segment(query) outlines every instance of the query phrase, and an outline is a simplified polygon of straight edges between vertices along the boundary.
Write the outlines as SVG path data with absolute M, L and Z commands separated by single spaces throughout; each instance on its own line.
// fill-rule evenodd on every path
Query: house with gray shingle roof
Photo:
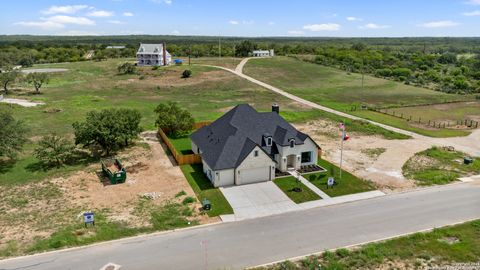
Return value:
M 136 54 L 137 60 L 137 66 L 159 66 L 170 65 L 172 58 L 170 54 L 166 49 L 166 43 L 160 44 L 145 44 L 141 43 L 138 50 Z
M 273 104 L 271 112 L 258 112 L 248 104 L 243 104 L 237 106 L 209 125 L 201 128 L 191 134 L 192 148 L 193 152 L 200 155 L 202 159 L 203 171 L 215 187 L 247 184 L 274 180 L 276 170 L 283 172 L 292 169 L 298 169 L 302 166 L 316 164 L 320 147 L 306 134 L 299 131 L 279 115 L 279 105 Z

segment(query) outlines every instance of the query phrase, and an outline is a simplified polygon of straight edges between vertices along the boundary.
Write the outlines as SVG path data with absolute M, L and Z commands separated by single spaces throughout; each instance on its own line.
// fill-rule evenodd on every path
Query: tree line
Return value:
M 134 57 L 140 43 L 156 43 L 167 42 L 167 48 L 172 55 L 198 57 L 219 56 L 219 40 L 221 43 L 221 56 L 246 56 L 254 49 L 274 49 L 277 55 L 300 54 L 317 54 L 327 48 L 348 49 L 354 44 L 364 44 L 373 50 L 407 53 L 417 53 L 442 54 L 448 52 L 456 54 L 472 53 L 476 54 L 480 53 L 480 38 L 305 38 L 300 37 L 292 38 L 281 37 L 249 38 L 236 37 L 174 36 L 159 36 L 142 35 L 138 36 L 107 36 L 95 37 L 83 36 L 79 37 L 19 36 L 0 36 L 0 67 L 6 64 L 28 66 L 37 63 L 70 62 L 87 60 L 88 52 L 94 51 L 93 60 L 101 60 L 107 58 L 117 58 Z M 123 45 L 126 49 L 106 49 L 110 45 Z
M 448 51 L 442 53 L 422 51 L 418 52 L 411 52 L 403 50 L 392 50 L 388 48 L 379 49 L 369 47 L 362 43 L 357 43 L 347 48 L 330 47 L 324 48 L 317 48 L 314 58 L 298 57 L 322 65 L 332 66 L 349 72 L 366 73 L 374 75 L 378 77 L 400 81 L 418 86 L 430 88 L 440 91 L 450 93 L 480 93 L 480 54 L 466 53 L 456 53 Z

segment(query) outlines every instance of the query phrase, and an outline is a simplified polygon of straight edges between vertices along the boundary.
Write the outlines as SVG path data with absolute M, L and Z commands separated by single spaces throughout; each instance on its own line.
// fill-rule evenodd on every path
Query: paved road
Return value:
M 480 218 L 480 182 L 471 182 L 432 188 L 406 193 L 395 194 L 368 200 L 332 206 L 237 222 L 221 224 L 157 235 L 152 235 L 109 242 L 83 248 L 14 259 L 0 262 L 0 269 L 98 269 L 109 262 L 122 265 L 122 269 L 239 269 L 334 248 L 367 242 L 432 228 Z M 202 241 L 206 241 L 207 245 L 201 245 Z

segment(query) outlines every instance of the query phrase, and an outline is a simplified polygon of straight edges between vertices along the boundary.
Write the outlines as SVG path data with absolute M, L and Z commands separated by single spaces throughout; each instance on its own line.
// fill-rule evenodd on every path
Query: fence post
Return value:
M 420 125 L 421 121 L 421 117 L 420 116 L 418 122 Z

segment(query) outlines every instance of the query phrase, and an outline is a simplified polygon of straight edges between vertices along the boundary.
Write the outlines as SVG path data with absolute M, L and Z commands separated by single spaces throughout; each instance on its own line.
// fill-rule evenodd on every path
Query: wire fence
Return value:
M 403 112 L 395 111 L 395 109 L 375 108 L 364 108 L 378 113 L 379 113 L 391 116 L 405 120 L 409 122 L 436 128 L 441 129 L 462 128 L 466 128 L 475 129 L 479 127 L 479 122 L 474 120 L 468 119 L 459 120 L 453 121 L 448 120 L 444 121 L 438 120 L 432 120 L 422 119 L 422 117 L 409 115 Z

